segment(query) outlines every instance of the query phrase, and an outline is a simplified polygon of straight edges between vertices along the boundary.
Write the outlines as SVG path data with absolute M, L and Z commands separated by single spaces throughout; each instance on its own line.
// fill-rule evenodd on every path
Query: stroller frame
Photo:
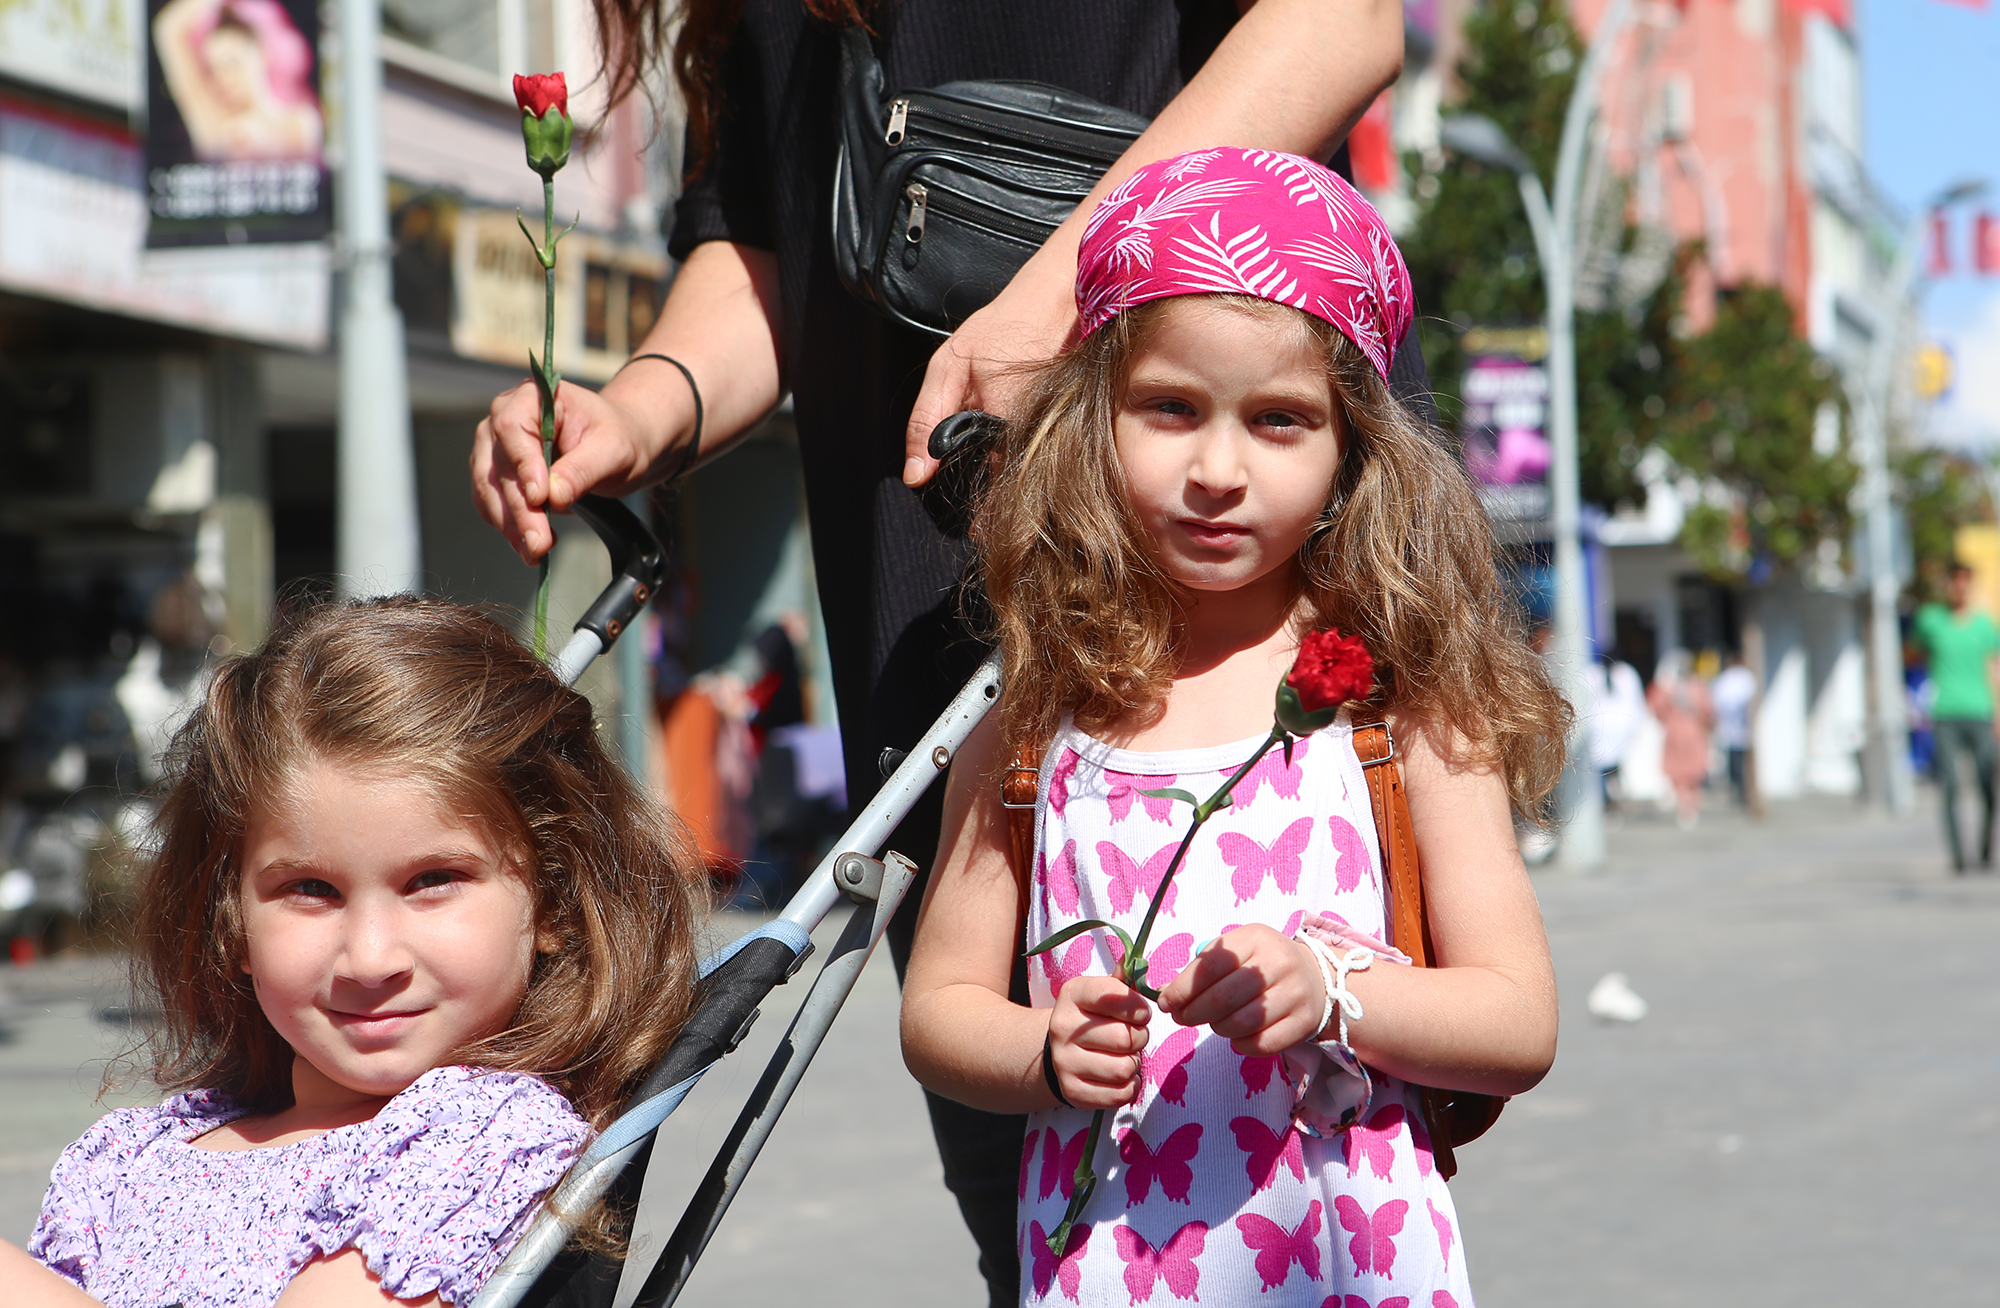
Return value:
M 471 1308 L 511 1308 L 561 1292 L 561 1277 L 592 1274 L 558 1266 L 579 1214 L 586 1212 L 649 1151 L 655 1132 L 706 1072 L 742 1042 L 768 993 L 794 976 L 814 948 L 809 935 L 845 897 L 856 905 L 770 1061 L 632 1303 L 635 1308 L 662 1308 L 675 1302 L 918 872 L 915 863 L 893 851 L 880 861 L 875 857 L 903 818 L 939 776 L 998 698 L 1001 682 L 998 653 L 990 654 L 921 740 L 913 747 L 776 919 L 703 961 L 703 999 L 690 1022 L 633 1096 L 626 1110 L 594 1141 L 544 1204 L 523 1236 L 472 1302 Z M 586 495 L 574 509 L 605 541 L 616 574 L 551 665 L 568 684 L 615 641 L 664 579 L 665 553 L 641 521 L 616 500 Z M 634 1227 L 629 1250 L 651 1243 L 652 1233 Z M 616 1277 L 601 1263 L 595 1274 L 616 1288 Z M 593 1302 L 611 1302 L 601 1283 Z

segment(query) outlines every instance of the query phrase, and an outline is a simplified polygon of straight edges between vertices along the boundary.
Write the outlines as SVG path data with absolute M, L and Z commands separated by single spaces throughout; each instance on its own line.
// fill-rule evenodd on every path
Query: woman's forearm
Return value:
M 682 362 L 695 377 L 703 404 L 701 445 L 704 456 L 724 448 L 759 423 L 783 398 L 785 383 L 779 348 L 780 305 L 775 255 L 733 242 L 713 241 L 697 245 L 680 269 L 653 328 L 633 354 L 664 354 Z M 685 377 L 667 363 L 642 360 L 623 369 L 600 393 L 633 417 L 640 441 L 650 453 L 653 471 L 661 476 L 677 467 L 682 449 L 693 434 L 693 413 Z
M 1339 145 L 1377 96 L 1399 76 L 1403 60 L 1403 14 L 1397 0 L 1259 0 L 1239 19 L 1208 60 L 1033 257 L 1024 272 L 1046 284 L 1052 296 L 1070 296 L 1081 233 L 1098 201 L 1144 164 L 1214 145 L 1260 147 L 1324 159 Z

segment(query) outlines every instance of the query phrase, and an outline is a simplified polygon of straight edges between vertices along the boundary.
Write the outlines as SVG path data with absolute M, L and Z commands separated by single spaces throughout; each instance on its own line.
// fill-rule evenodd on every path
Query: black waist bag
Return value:
M 884 75 L 866 30 L 856 26 L 843 31 L 841 86 L 841 140 L 833 193 L 833 244 L 837 273 L 848 290 L 899 322 L 943 337 L 993 299 L 1148 125 L 1148 119 L 1053 86 L 1029 81 L 959 81 L 928 89 L 884 93 Z

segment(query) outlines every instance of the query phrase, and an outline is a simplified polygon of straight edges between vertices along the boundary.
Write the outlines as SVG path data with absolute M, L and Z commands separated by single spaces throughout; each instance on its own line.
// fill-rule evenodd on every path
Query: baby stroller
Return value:
M 923 738 L 913 747 L 776 919 L 702 961 L 702 998 L 692 1019 L 641 1086 L 622 1115 L 592 1143 L 473 1302 L 472 1308 L 610 1308 L 624 1268 L 617 1258 L 568 1248 L 571 1230 L 562 1215 L 585 1212 L 609 1191 L 620 1205 L 639 1213 L 656 1131 L 711 1067 L 741 1044 L 767 995 L 798 973 L 815 947 L 808 934 L 845 900 L 853 905 L 846 924 L 709 1169 L 645 1278 L 634 1308 L 659 1308 L 674 1303 L 917 874 L 916 866 L 897 852 L 876 857 L 896 826 L 936 778 L 1000 695 L 998 654 L 989 656 Z M 665 578 L 665 552 L 639 519 L 617 501 L 587 495 L 574 510 L 605 542 L 615 574 L 551 665 L 569 683 L 611 645 Z M 940 424 L 931 451 L 947 459 L 935 496 L 959 504 L 970 489 L 966 470 L 981 471 L 991 426 L 982 414 Z M 631 1248 L 659 1244 L 635 1225 Z

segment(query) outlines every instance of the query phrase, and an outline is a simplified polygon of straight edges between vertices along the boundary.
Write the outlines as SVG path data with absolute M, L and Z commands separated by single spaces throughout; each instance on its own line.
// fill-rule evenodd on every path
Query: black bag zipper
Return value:
M 899 97 L 891 102 L 884 142 L 895 147 L 907 142 L 912 121 L 927 121 L 971 133 L 969 141 L 980 146 L 1020 149 L 1027 159 L 1048 163 L 1108 165 L 1118 159 L 1134 138 L 1108 129 L 1092 129 L 948 99 L 927 91 L 921 99 L 915 96 Z M 1053 162 L 1032 152 L 1037 148 L 1062 151 Z
M 932 182 L 911 181 L 903 190 L 910 207 L 910 214 L 904 225 L 905 242 L 918 243 L 923 239 L 929 215 L 935 213 L 951 217 L 957 221 L 1039 247 L 1054 229 L 1055 224 L 1044 224 L 1010 214 L 963 193 Z

